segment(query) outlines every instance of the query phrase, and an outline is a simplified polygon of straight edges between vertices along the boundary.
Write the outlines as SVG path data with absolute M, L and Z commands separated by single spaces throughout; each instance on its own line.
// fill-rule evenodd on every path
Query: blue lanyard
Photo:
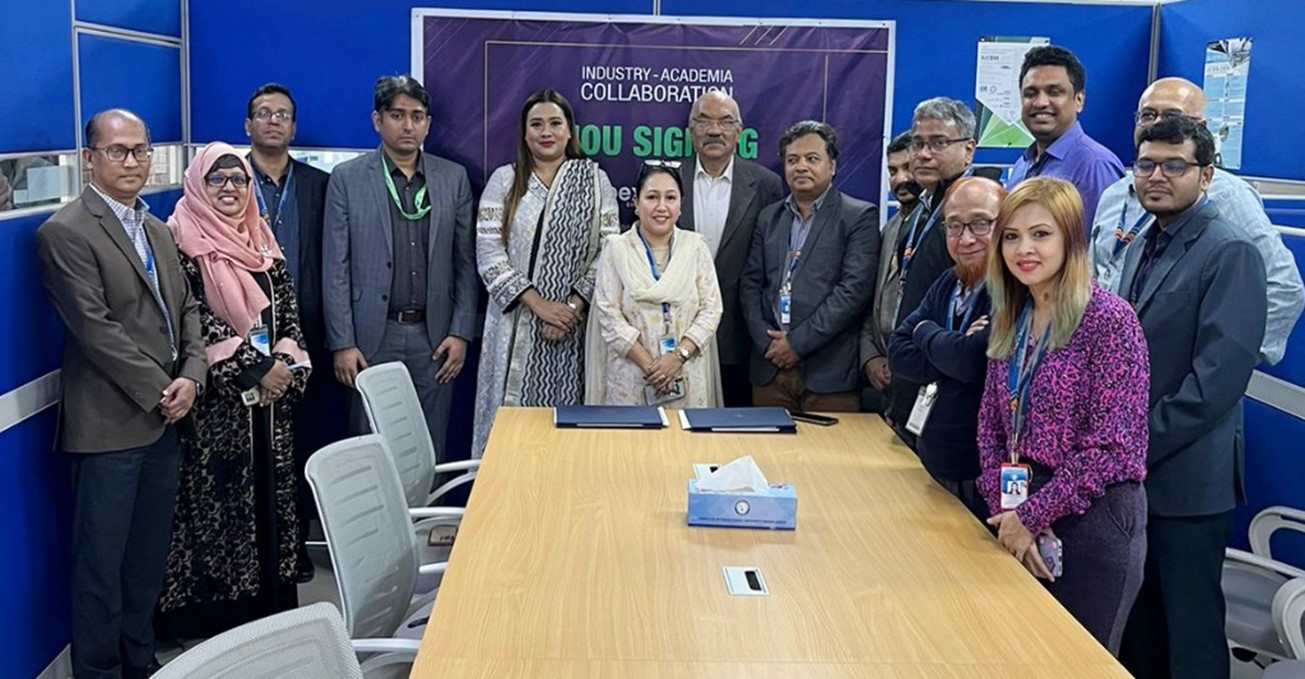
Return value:
M 948 306 L 947 330 L 951 331 L 956 330 L 953 326 L 956 315 L 962 315 L 962 320 L 960 328 L 963 332 L 969 326 L 982 285 L 977 286 L 963 306 L 960 303 L 960 298 L 963 291 L 961 283 L 957 281 Z
M 275 230 L 275 227 L 280 224 L 283 218 L 285 204 L 289 193 L 289 189 L 293 173 L 293 160 L 287 164 L 287 171 L 280 187 L 281 194 L 278 204 L 278 211 L 276 219 L 276 225 L 272 224 L 262 192 L 261 182 L 254 192 L 260 216 Z
M 1129 201 L 1134 189 L 1130 188 L 1124 199 L 1123 205 L 1121 209 L 1118 224 L 1115 232 L 1114 255 L 1117 255 L 1133 241 L 1144 225 L 1152 216 L 1144 210 L 1138 220 L 1128 231 L 1124 230 Z
M 635 230 L 644 248 L 646 257 L 650 267 L 651 273 L 655 281 L 660 281 L 660 272 L 657 266 L 650 247 L 648 243 L 642 234 L 640 227 L 636 223 Z M 670 305 L 666 302 L 661 302 L 664 330 L 667 335 L 671 332 Z M 672 237 L 668 244 L 668 264 L 673 251 L 673 233 Z
M 1018 445 L 1025 423 L 1028 407 L 1030 385 L 1048 341 L 1050 330 L 1049 324 L 1029 356 L 1028 331 L 1032 322 L 1031 316 L 1032 304 L 1026 303 L 1019 319 L 1019 329 L 1016 337 L 1015 350 L 1008 363 L 1008 391 L 1010 399 L 1009 404 L 1012 421 L 1011 427 L 1010 448 L 1012 463 L 1018 463 Z
M 936 207 L 925 224 L 917 239 L 917 230 L 920 220 L 919 215 L 912 221 L 912 225 L 907 237 L 906 247 L 903 253 L 900 268 L 899 280 L 905 281 L 910 267 L 920 246 L 941 217 L 943 213 L 943 198 L 946 192 L 938 193 L 940 186 L 935 188 L 935 194 L 931 198 L 936 199 L 938 203 Z M 958 179 L 971 176 L 974 170 L 971 165 Z M 923 209 L 925 204 L 921 203 L 919 209 Z

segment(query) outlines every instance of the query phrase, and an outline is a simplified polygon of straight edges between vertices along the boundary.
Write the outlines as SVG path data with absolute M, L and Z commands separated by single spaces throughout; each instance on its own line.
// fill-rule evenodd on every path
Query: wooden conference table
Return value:
M 841 423 L 831 427 L 800 424 L 798 435 L 693 434 L 680 430 L 676 417 L 665 430 L 555 430 L 550 409 L 500 409 L 412 676 L 424 679 L 536 677 L 741 677 L 947 677 L 973 679 L 1128 677 L 1125 671 L 952 497 L 933 484 L 916 459 L 875 416 L 840 414 Z M 799 498 L 796 532 L 686 527 L 686 486 L 694 462 L 722 463 L 751 453 L 769 481 L 794 483 Z M 728 596 L 722 566 L 759 566 L 771 595 L 764 597 Z

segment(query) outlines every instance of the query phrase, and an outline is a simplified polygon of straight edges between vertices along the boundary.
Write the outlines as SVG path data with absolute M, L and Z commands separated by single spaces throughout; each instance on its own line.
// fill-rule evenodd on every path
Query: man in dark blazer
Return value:
M 72 670 L 79 679 L 146 677 L 155 668 L 152 615 L 162 584 L 171 535 L 181 456 L 176 424 L 187 416 L 207 373 L 197 303 L 180 268 L 176 246 L 166 225 L 151 215 L 139 195 L 149 177 L 152 150 L 145 124 L 131 112 L 113 109 L 93 116 L 86 127 L 83 163 L 90 169 L 91 185 L 37 230 L 43 285 L 66 330 L 61 377 L 60 446 L 70 455 L 74 501 L 72 535 Z
M 679 169 L 684 190 L 680 228 L 703 233 L 712 251 L 724 309 L 716 335 L 719 354 L 724 404 L 728 407 L 751 406 L 751 387 L 748 376 L 748 362 L 751 346 L 742 318 L 739 300 L 739 284 L 758 216 L 763 208 L 783 198 L 779 175 L 756 163 L 735 156 L 743 124 L 737 102 L 723 91 L 711 91 L 701 96 L 692 106 L 689 123 L 695 155 Z
M 876 207 L 832 188 L 839 151 L 836 131 L 824 122 L 804 121 L 791 126 L 779 143 L 791 196 L 764 209 L 759 216 L 740 286 L 741 311 L 752 343 L 751 372 L 754 405 L 780 406 L 795 410 L 856 412 L 859 408 L 859 330 L 873 296 L 880 245 Z
M 430 127 L 429 95 L 411 76 L 381 77 L 375 88 L 373 124 L 382 139 L 381 148 L 337 166 L 329 181 L 324 232 L 324 301 L 328 349 L 334 352 L 334 372 L 339 381 L 352 388 L 357 373 L 371 364 L 394 361 L 405 363 L 415 384 L 439 458 L 445 447 L 453 380 L 463 367 L 469 342 L 474 338 L 479 280 L 476 268 L 471 190 L 465 168 L 450 161 L 421 151 Z M 366 418 L 359 397 L 352 400 L 352 423 L 357 431 L 366 430 Z
M 295 411 L 294 441 L 298 482 L 299 540 L 301 550 L 299 582 L 309 581 L 314 569 L 304 547 L 310 518 L 316 515 L 313 497 L 302 471 L 307 460 L 315 451 L 346 436 L 348 392 L 333 376 L 331 355 L 325 345 L 325 324 L 322 306 L 322 236 L 328 173 L 290 157 L 290 147 L 297 130 L 297 106 L 289 90 L 284 85 L 269 83 L 258 88 L 248 100 L 245 130 L 252 143 L 249 158 L 255 177 L 254 194 L 261 212 L 285 253 L 285 261 L 294 282 L 301 327 L 313 367 L 303 400 Z
M 1143 585 L 1125 630 L 1121 659 L 1135 677 L 1229 677 L 1229 663 L 1224 631 L 1225 611 L 1221 582 L 1223 556 L 1232 513 L 1241 495 L 1243 455 L 1241 400 L 1258 360 L 1267 315 L 1266 274 L 1262 257 L 1243 229 L 1227 221 L 1205 194 L 1213 175 L 1214 141 L 1205 126 L 1189 118 L 1165 119 L 1140 134 L 1133 184 L 1143 207 L 1157 218 L 1142 246 L 1133 248 L 1124 265 L 1120 289 L 1136 309 L 1148 344 L 1151 375 L 1147 493 L 1149 506 L 1147 558 Z

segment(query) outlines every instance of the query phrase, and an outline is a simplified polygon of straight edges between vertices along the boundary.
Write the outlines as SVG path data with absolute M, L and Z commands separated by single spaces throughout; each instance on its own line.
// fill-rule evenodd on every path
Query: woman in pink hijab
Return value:
M 295 509 L 296 483 L 293 454 L 292 409 L 302 395 L 310 368 L 299 324 L 294 288 L 282 253 L 251 195 L 253 174 L 247 161 L 228 144 L 214 143 L 202 148 L 185 172 L 184 193 L 168 223 L 182 256 L 182 267 L 198 300 L 209 366 L 208 385 L 193 408 L 194 431 L 187 433 L 171 548 L 156 627 L 163 638 L 188 639 L 208 637 L 248 621 L 297 606 L 296 575 L 300 550 Z

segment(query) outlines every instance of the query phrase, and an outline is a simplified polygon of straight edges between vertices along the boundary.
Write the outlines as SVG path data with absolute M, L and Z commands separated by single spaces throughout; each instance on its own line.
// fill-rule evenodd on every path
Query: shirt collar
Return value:
M 134 206 L 128 206 L 113 198 L 100 189 L 93 181 L 89 185 L 108 205 L 121 220 L 127 213 L 136 212 L 136 219 L 143 219 L 144 215 L 149 212 L 149 205 L 138 195 Z
M 408 181 L 406 176 L 398 165 L 394 160 L 382 146 L 380 150 L 384 161 L 384 164 L 388 166 L 390 175 L 394 178 Z M 424 152 L 419 152 L 419 157 L 415 172 L 413 176 L 413 180 L 424 179 Z
M 1169 226 L 1162 229 L 1162 232 L 1171 239 L 1177 236 L 1178 232 L 1183 229 L 1202 208 L 1208 203 L 1208 198 L 1204 192 L 1197 202 L 1179 215 Z M 1160 229 L 1159 221 L 1157 219 L 1152 228 Z
M 700 178 L 706 178 L 710 180 L 725 180 L 732 184 L 733 182 L 734 157 L 731 155 L 730 159 L 721 176 L 717 178 L 711 177 L 702 166 L 700 158 L 695 155 L 695 179 Z
M 832 189 L 832 184 L 813 202 L 811 213 L 813 218 L 815 214 L 820 209 L 824 201 Z M 794 206 L 791 192 L 784 200 L 785 207 L 798 219 L 802 218 L 800 214 Z
M 1064 134 L 1047 147 L 1045 154 L 1058 160 L 1063 160 L 1069 149 L 1078 144 L 1084 136 L 1081 124 L 1076 121 Z M 1027 148 L 1024 154 L 1024 159 L 1032 164 L 1037 158 L 1037 144 L 1034 143 Z
M 247 154 L 246 158 L 255 175 L 255 177 L 260 185 L 265 184 L 276 184 L 269 175 L 262 170 L 255 160 L 252 153 Z M 280 179 L 283 183 L 291 171 L 291 167 L 294 162 L 293 158 L 288 159 L 285 172 Z

